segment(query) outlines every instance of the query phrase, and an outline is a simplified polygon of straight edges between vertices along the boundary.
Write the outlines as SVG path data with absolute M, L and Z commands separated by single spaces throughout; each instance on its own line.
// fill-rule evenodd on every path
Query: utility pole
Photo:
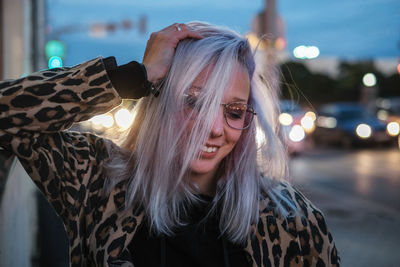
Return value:
M 44 50 L 46 39 L 46 35 L 45 31 L 46 25 L 46 0 L 38 0 L 32 1 L 31 10 L 31 45 L 32 47 L 30 57 L 31 57 L 32 71 L 38 71 L 47 67 L 47 64 L 45 54 L 45 48 Z

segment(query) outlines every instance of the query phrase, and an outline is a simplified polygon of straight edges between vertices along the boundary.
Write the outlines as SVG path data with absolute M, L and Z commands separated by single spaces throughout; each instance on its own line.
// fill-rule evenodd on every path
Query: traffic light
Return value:
M 57 56 L 53 56 L 49 59 L 48 63 L 48 67 L 51 69 L 54 68 L 58 68 L 63 66 L 62 61 L 63 60 L 59 57 Z
M 61 67 L 63 66 L 62 61 L 62 60 L 65 55 L 65 45 L 62 41 L 56 40 L 51 40 L 46 43 L 45 49 L 45 53 L 48 60 L 48 64 L 49 68 L 54 68 Z

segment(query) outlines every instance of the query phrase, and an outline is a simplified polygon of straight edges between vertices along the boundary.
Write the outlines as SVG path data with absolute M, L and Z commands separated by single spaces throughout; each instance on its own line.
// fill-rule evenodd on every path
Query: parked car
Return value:
M 400 132 L 400 97 L 392 97 L 388 98 L 381 98 L 376 101 L 376 113 L 378 118 L 387 122 L 387 130 L 390 135 L 394 136 L 398 136 Z
M 316 128 L 313 134 L 313 138 L 316 145 L 323 143 L 336 144 L 340 144 L 346 147 L 350 147 L 356 144 L 366 144 L 389 143 L 394 142 L 395 138 L 387 133 L 387 125 L 385 122 L 378 119 L 373 112 L 369 111 L 366 107 L 356 103 L 335 103 L 333 104 L 325 105 L 319 109 L 318 116 L 316 122 Z
M 307 137 L 314 129 L 315 113 L 310 112 L 306 112 L 299 104 L 293 101 L 289 100 L 280 100 L 280 112 L 279 120 L 283 134 L 284 141 L 287 146 L 289 155 L 297 155 L 302 153 L 307 147 Z

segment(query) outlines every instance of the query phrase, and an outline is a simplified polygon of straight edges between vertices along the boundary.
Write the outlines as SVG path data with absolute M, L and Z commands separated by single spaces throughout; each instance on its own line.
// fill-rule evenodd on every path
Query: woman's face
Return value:
M 233 149 L 240 137 L 243 130 L 234 129 L 227 125 L 223 112 L 223 107 L 221 104 L 218 115 L 212 126 L 209 138 L 206 143 L 202 148 L 200 152 L 199 158 L 192 162 L 190 166 L 192 175 L 201 176 L 214 176 L 221 162 Z M 250 82 L 248 73 L 243 67 L 238 66 L 223 97 L 222 103 L 226 104 L 234 102 L 241 102 L 247 105 L 250 91 Z M 208 68 L 205 68 L 195 79 L 192 86 L 197 89 L 201 89 L 206 83 L 206 76 Z M 190 124 L 188 128 L 192 128 Z

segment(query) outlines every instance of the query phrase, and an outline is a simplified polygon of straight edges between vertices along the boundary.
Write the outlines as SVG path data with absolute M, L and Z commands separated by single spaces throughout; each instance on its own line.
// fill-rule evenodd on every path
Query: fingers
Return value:
M 175 51 L 175 49 L 179 42 L 187 38 L 201 39 L 204 37 L 190 29 L 186 24 L 180 23 L 175 23 L 157 32 L 152 33 L 149 40 L 148 40 L 146 48 L 143 59 L 143 63 L 146 67 L 148 79 L 151 82 L 156 83 L 164 77 L 168 69 L 171 64 Z
M 179 23 L 175 23 L 174 25 L 178 31 L 181 31 L 182 30 L 180 24 Z
M 181 36 L 180 40 L 187 38 L 203 39 L 203 36 L 191 30 L 186 24 L 182 23 L 176 23 L 174 25 L 179 34 L 181 34 Z M 181 29 L 180 31 L 177 29 Z
M 175 23 L 167 27 L 160 31 L 160 32 L 164 32 L 168 34 L 171 34 L 171 37 L 175 37 L 179 39 L 177 40 L 182 40 L 188 38 L 201 39 L 204 37 L 203 36 L 195 32 L 189 28 L 186 24 L 182 23 Z

